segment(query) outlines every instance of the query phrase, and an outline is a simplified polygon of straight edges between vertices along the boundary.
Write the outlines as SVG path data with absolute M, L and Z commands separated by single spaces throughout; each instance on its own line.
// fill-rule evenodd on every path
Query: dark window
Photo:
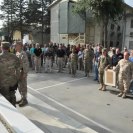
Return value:
M 122 35 L 122 33 L 118 33 L 117 36 L 118 39 L 120 39 Z
M 115 33 L 113 32 L 111 32 L 110 35 L 110 37 L 113 37 Z
M 114 30 L 114 24 L 111 24 L 111 30 Z
M 133 28 L 133 18 L 131 21 L 131 28 Z
M 119 40 L 118 42 L 117 40 L 116 47 L 118 47 L 120 43 Z
M 110 41 L 110 47 L 113 47 L 113 41 Z
M 120 31 L 120 26 L 118 26 L 117 29 L 117 31 Z
M 130 37 L 133 37 L 133 32 L 130 32 Z
M 129 49 L 133 49 L 133 41 L 129 41 Z

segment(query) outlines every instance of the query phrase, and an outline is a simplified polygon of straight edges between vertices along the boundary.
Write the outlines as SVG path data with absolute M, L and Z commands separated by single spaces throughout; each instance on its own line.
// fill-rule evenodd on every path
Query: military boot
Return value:
M 122 98 L 126 98 L 126 93 L 123 93 Z
M 119 97 L 120 97 L 124 94 L 122 92 L 117 95 Z
M 100 84 L 99 90 L 102 90 L 103 86 L 103 84 Z
M 106 85 L 103 85 L 102 91 L 106 91 Z
M 18 104 L 22 102 L 22 97 L 20 100 L 16 101 L 16 104 Z
M 19 103 L 19 107 L 23 107 L 28 104 L 28 102 L 26 98 L 24 99 Z

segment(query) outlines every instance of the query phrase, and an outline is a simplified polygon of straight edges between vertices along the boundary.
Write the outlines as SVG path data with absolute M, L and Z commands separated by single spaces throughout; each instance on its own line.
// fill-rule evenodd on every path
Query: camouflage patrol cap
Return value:
M 7 49 L 11 48 L 10 47 L 10 43 L 8 42 L 1 42 L 1 47 L 6 50 Z

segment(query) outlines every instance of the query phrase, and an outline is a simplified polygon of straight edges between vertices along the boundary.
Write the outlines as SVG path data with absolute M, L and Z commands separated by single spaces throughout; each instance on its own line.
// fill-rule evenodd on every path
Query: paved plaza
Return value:
M 132 105 L 133 101 L 131 96 L 126 99 L 124 99 L 117 97 L 118 91 L 116 88 L 111 87 L 107 87 L 107 91 L 103 92 L 98 90 L 99 84 L 93 80 L 93 74 L 91 74 L 89 78 L 84 77 L 84 73 L 79 71 L 78 70 L 76 78 L 72 78 L 68 73 L 66 68 L 63 73 L 57 73 L 57 70 L 53 70 L 52 73 L 36 73 L 32 71 L 29 73 L 28 80 L 28 87 L 29 93 L 28 95 L 29 105 L 23 108 L 17 108 L 40 128 L 47 133 L 91 133 L 95 132 L 104 133 L 132 133 L 133 129 L 133 117 L 132 113 L 133 107 Z M 19 94 L 17 94 L 17 98 L 19 98 Z

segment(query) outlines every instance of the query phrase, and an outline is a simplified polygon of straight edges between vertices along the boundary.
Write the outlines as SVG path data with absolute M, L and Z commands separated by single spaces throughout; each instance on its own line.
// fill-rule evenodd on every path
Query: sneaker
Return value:
M 25 99 L 20 102 L 22 103 L 19 103 L 19 107 L 23 107 L 27 105 L 28 103 L 27 99 Z

